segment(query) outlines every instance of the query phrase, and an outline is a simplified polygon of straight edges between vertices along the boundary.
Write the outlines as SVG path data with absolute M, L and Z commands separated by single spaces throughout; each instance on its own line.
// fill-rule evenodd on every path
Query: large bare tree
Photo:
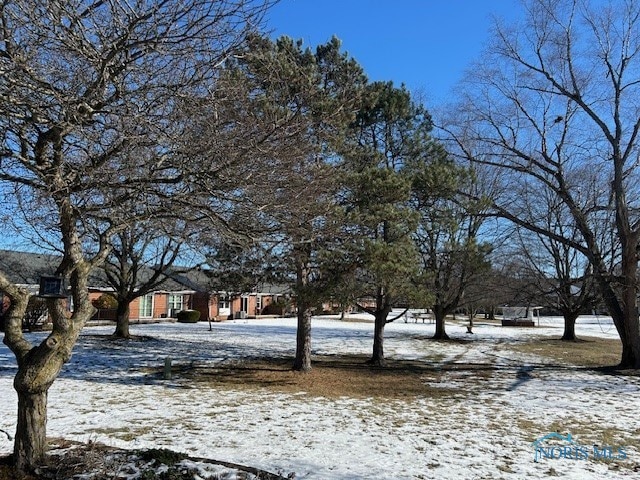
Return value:
M 130 338 L 130 306 L 133 301 L 158 289 L 165 283 L 183 249 L 186 237 L 174 235 L 176 228 L 164 229 L 157 222 L 149 221 L 143 221 L 118 232 L 111 243 L 111 250 L 102 268 L 108 284 L 113 288 L 113 294 L 117 302 L 116 311 L 116 327 L 113 336 L 117 338 Z
M 592 272 L 592 268 L 587 258 L 567 242 L 561 242 L 542 234 L 530 231 L 516 224 L 510 236 L 512 250 L 509 255 L 512 259 L 520 262 L 520 270 L 537 305 L 557 310 L 562 314 L 564 321 L 564 331 L 561 339 L 567 341 L 576 341 L 575 327 L 578 316 L 593 307 L 597 301 L 597 291 Z M 538 219 L 546 218 L 547 228 L 565 238 L 579 243 L 581 235 L 561 201 L 551 192 L 540 189 L 537 194 L 529 199 L 531 204 L 537 204 Z M 602 252 L 607 252 L 607 245 L 600 242 L 599 246 Z M 600 226 L 611 224 L 606 222 Z
M 412 193 L 412 201 L 421 218 L 414 236 L 422 270 L 415 280 L 427 293 L 426 297 L 432 299 L 430 305 L 434 314 L 435 324 L 434 339 L 449 339 L 445 326 L 445 317 L 464 305 L 472 287 L 481 281 L 481 276 L 489 271 L 490 265 L 488 258 L 491 251 L 490 245 L 481 241 L 481 229 L 486 219 L 487 200 L 481 196 L 477 201 L 455 192 L 461 191 L 477 195 L 476 179 L 468 169 L 457 166 L 449 159 L 443 158 L 443 152 L 434 161 L 421 165 L 414 173 Z M 472 326 L 473 313 L 469 318 Z
M 131 221 L 152 216 L 159 209 L 166 209 L 169 198 L 186 188 L 172 149 L 174 135 L 180 134 L 181 125 L 172 122 L 175 98 L 190 88 L 200 88 L 215 76 L 215 69 L 260 21 L 265 4 L 241 0 L 86 1 L 80 0 L 37 1 L 7 0 L 0 3 L 0 189 L 15 194 L 23 222 L 41 226 L 49 241 L 62 251 L 62 260 L 56 273 L 68 281 L 74 309 L 69 316 L 63 300 L 49 299 L 49 310 L 54 329 L 39 345 L 34 345 L 22 335 L 21 324 L 29 293 L 10 282 L 7 272 L 0 272 L 0 288 L 12 301 L 6 316 L 4 341 L 17 357 L 18 369 L 14 383 L 19 398 L 14 453 L 14 460 L 19 470 L 29 470 L 38 465 L 46 454 L 47 391 L 69 358 L 82 327 L 94 311 L 88 296 L 89 271 L 105 260 L 111 235 Z
M 481 62 L 471 72 L 463 90 L 454 127 L 447 129 L 463 155 L 479 163 L 492 166 L 510 188 L 501 200 L 494 205 L 498 213 L 528 229 L 569 245 L 588 258 L 602 295 L 622 341 L 621 368 L 640 368 L 640 326 L 637 307 L 638 281 L 638 251 L 640 235 L 639 155 L 640 103 L 640 4 L 630 0 L 595 2 L 584 0 L 528 0 L 523 3 L 526 15 L 520 25 L 497 24 L 493 40 Z M 551 190 L 564 205 L 580 234 L 580 238 L 570 238 L 527 213 L 526 197 L 536 194 L 539 186 Z M 602 250 L 597 226 L 610 212 L 614 219 L 608 231 L 619 247 L 613 262 L 610 250 Z M 585 171 L 595 174 L 594 181 L 584 182 Z

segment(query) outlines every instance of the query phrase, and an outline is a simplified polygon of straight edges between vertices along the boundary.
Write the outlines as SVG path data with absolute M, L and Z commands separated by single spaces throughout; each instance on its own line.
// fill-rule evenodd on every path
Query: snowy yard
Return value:
M 559 337 L 562 332 L 558 319 L 542 318 L 539 328 L 506 328 L 479 321 L 470 336 L 462 324 L 450 324 L 447 331 L 455 339 L 471 340 L 446 343 L 429 341 L 434 325 L 397 322 L 387 325 L 385 351 L 387 358 L 425 361 L 435 373 L 420 378 L 439 394 L 428 396 L 319 397 L 304 391 L 285 392 L 271 387 L 231 388 L 190 381 L 178 370 L 171 381 L 159 376 L 165 357 L 170 357 L 176 367 L 204 367 L 251 357 L 292 357 L 295 347 L 295 319 L 241 320 L 215 324 L 210 332 L 206 323 L 132 326 L 132 334 L 153 337 L 146 341 L 108 342 L 96 335 L 112 333 L 112 328 L 96 327 L 86 328 L 68 365 L 50 390 L 48 434 L 52 437 L 101 442 L 124 448 L 167 448 L 197 456 L 249 465 L 286 476 L 293 471 L 296 479 L 452 479 L 545 478 L 558 475 L 568 479 L 637 478 L 640 474 L 640 378 L 572 367 L 529 353 L 518 353 L 517 344 L 530 337 Z M 369 354 L 373 325 L 366 322 L 341 322 L 336 319 L 313 319 L 313 355 Z M 17 367 L 11 353 L 3 344 L 0 348 L 0 429 L 13 433 L 15 428 L 16 396 L 11 383 Z M 536 450 L 533 442 L 554 431 L 572 435 L 573 445 L 588 448 L 588 458 L 542 458 L 534 462 Z M 580 318 L 576 330 L 579 337 L 617 338 L 615 330 L 605 318 Z M 608 446 L 624 451 L 626 458 L 606 461 L 591 456 L 594 443 L 601 451 Z M 10 452 L 13 444 L 0 432 L 0 455 Z M 483 368 L 450 368 L 458 364 Z

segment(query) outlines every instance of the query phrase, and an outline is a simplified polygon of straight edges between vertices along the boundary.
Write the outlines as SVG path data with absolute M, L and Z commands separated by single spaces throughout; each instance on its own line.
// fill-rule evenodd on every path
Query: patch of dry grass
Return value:
M 621 357 L 621 344 L 619 340 L 585 337 L 574 342 L 552 339 L 546 338 L 533 338 L 524 342 L 519 342 L 510 346 L 512 350 L 524 353 L 533 354 L 552 359 L 563 365 L 571 365 L 587 367 L 603 367 L 617 365 Z
M 303 373 L 292 371 L 292 359 L 260 359 L 208 368 L 199 367 L 182 373 L 193 381 L 224 388 L 243 389 L 266 388 L 274 392 L 287 393 L 304 393 L 311 396 L 319 396 L 327 398 L 342 398 L 340 397 L 398 399 L 416 397 L 445 397 L 460 393 L 458 389 L 433 387 L 439 382 L 444 372 L 457 371 L 473 371 L 474 377 L 468 381 L 479 381 L 490 376 L 495 366 L 491 365 L 456 363 L 445 367 L 424 361 L 388 360 L 385 368 L 366 365 L 366 357 L 352 356 L 325 356 L 314 359 L 311 371 Z
M 410 399 L 415 397 L 444 398 L 462 394 L 459 388 L 437 385 L 451 377 L 464 378 L 464 382 L 482 382 L 493 375 L 498 367 L 492 363 L 466 363 L 463 355 L 452 362 L 442 363 L 442 358 L 427 358 L 420 360 L 405 360 L 387 359 L 387 367 L 381 368 L 368 365 L 364 356 L 346 355 L 314 357 L 311 372 L 302 373 L 292 371 L 292 359 L 268 358 L 253 359 L 210 367 L 174 366 L 178 377 L 220 388 L 249 390 L 266 389 L 276 393 L 304 394 L 329 398 L 353 397 L 351 398 Z M 621 350 L 619 341 L 596 338 L 583 338 L 576 342 L 566 342 L 556 339 L 533 337 L 521 342 L 501 345 L 500 349 L 537 355 L 552 360 L 558 364 L 591 368 L 615 365 L 619 362 Z

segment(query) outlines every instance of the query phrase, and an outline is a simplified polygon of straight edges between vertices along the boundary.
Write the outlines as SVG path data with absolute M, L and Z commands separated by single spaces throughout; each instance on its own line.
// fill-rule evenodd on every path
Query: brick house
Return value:
M 279 299 L 289 297 L 286 289 L 271 285 L 264 285 L 252 292 L 232 294 L 228 292 L 212 291 L 208 286 L 209 275 L 199 269 L 174 269 L 158 289 L 134 300 L 130 305 L 130 320 L 134 323 L 175 318 L 178 311 L 186 309 L 200 310 L 202 320 L 222 321 L 231 318 L 254 318 L 261 315 L 265 308 Z M 34 294 L 38 293 L 39 280 L 41 276 L 53 275 L 60 261 L 60 257 L 56 255 L 0 250 L 0 269 L 7 274 L 12 282 L 25 287 Z M 90 276 L 90 300 L 97 300 L 101 295 L 112 293 L 113 289 L 108 284 L 101 270 L 97 270 Z M 99 310 L 93 319 L 106 320 L 115 320 L 115 311 Z M 0 319 L 8 304 L 8 298 L 0 292 L 2 303 L 0 307 Z
M 237 292 L 221 291 L 210 287 L 210 281 L 211 273 L 198 269 L 190 269 L 169 273 L 170 280 L 193 292 L 191 299 L 191 308 L 201 312 L 201 319 L 220 321 L 232 318 L 255 318 L 262 315 L 266 307 L 282 299 L 287 299 L 291 297 L 289 289 L 284 286 L 262 283 L 249 292 Z

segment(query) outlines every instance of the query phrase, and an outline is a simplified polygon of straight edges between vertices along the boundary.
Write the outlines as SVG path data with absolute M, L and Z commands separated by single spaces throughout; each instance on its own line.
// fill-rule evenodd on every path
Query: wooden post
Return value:
M 172 376 L 172 372 L 171 367 L 172 360 L 170 356 L 165 358 L 164 367 L 163 378 L 166 380 L 170 380 Z

